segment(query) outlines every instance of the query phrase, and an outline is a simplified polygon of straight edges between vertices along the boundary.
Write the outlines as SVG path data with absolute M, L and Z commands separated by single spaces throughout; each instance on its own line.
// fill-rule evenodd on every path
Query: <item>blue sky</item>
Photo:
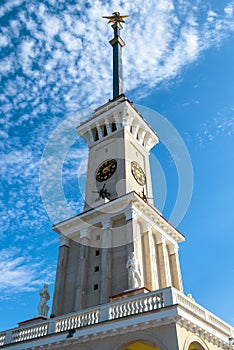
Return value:
M 76 137 L 74 130 L 81 118 L 85 118 L 93 108 L 108 101 L 112 96 L 111 47 L 108 42 L 112 37 L 112 30 L 101 17 L 118 9 L 122 14 L 131 14 L 121 34 L 126 44 L 124 48 L 124 81 L 125 93 L 130 100 L 159 112 L 177 131 L 185 143 L 193 165 L 193 187 L 192 198 L 187 212 L 178 228 L 186 237 L 186 242 L 179 247 L 185 293 L 192 293 L 196 301 L 228 322 L 234 324 L 233 305 L 234 283 L 233 233 L 234 163 L 234 106 L 233 85 L 234 77 L 233 60 L 234 2 L 230 0 L 219 1 L 145 0 L 143 8 L 141 1 L 63 1 L 48 0 L 38 1 L 9 0 L 1 2 L 0 71 L 1 76 L 0 159 L 1 186 L 0 199 L 1 216 L 0 227 L 0 314 L 0 330 L 14 327 L 20 322 L 36 315 L 40 289 L 44 282 L 48 282 L 52 297 L 56 265 L 58 244 L 57 236 L 51 229 L 53 222 L 67 214 L 55 192 L 50 178 L 61 180 L 65 198 L 72 214 L 82 211 L 82 193 L 87 152 L 84 142 Z M 170 218 L 178 192 L 178 175 L 173 157 L 164 145 L 160 143 L 152 152 L 152 156 L 158 159 L 165 177 L 167 189 L 165 205 L 162 209 L 165 217 Z M 60 157 L 64 148 L 69 147 L 61 169 L 53 161 L 54 154 L 45 157 L 48 143 L 57 141 L 55 152 Z M 53 216 L 48 205 L 41 198 L 45 181 L 49 184 L 49 192 L 57 211 Z M 71 131 L 70 145 L 65 136 L 58 140 L 59 130 L 64 126 Z M 160 197 L 155 190 L 155 205 L 160 205 Z M 81 112 L 88 107 L 88 113 Z

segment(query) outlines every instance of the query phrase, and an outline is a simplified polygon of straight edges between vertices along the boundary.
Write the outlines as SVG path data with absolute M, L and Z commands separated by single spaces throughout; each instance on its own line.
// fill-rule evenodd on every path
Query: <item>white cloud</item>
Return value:
M 5 298 L 9 293 L 13 298 L 13 294 L 22 292 L 26 292 L 36 290 L 42 285 L 44 281 L 51 282 L 52 276 L 50 269 L 42 269 L 43 261 L 39 262 L 27 255 L 24 255 L 23 252 L 12 247 L 8 249 L 2 249 L 0 252 L 0 299 Z
M 42 27 L 48 37 L 52 37 L 58 34 L 62 27 L 62 24 L 60 20 L 55 16 L 48 15 L 43 12 L 42 17 L 43 22 L 42 23 Z
M 197 134 L 196 136 L 199 141 L 200 146 L 201 145 L 206 144 L 206 142 L 210 142 L 215 140 L 218 137 L 222 135 L 226 137 L 233 136 L 234 134 L 234 116 L 232 107 L 228 108 L 227 108 L 221 112 L 217 113 L 216 117 L 210 118 L 206 121 L 200 126 L 200 130 Z
M 82 43 L 80 38 L 77 38 L 74 36 L 69 32 L 62 32 L 60 35 L 61 38 L 65 44 L 68 51 L 70 51 L 77 50 L 77 51 L 82 49 Z
M 234 8 L 234 3 L 232 3 L 234 2 L 230 3 L 224 8 L 224 12 L 229 16 L 231 16 L 229 17 L 233 16 Z
M 36 2 L 20 6 L 18 21 L 14 18 L 10 22 L 10 28 L 4 36 L 4 43 L 9 42 L 21 32 L 22 36 L 15 48 L 12 47 L 12 59 L 0 62 L 2 73 L 17 72 L 21 66 L 26 76 L 34 81 L 26 81 L 24 91 L 20 84 L 16 84 L 17 92 L 5 90 L 5 94 L 18 98 L 19 91 L 23 94 L 22 99 L 28 102 L 29 96 L 33 103 L 33 115 L 41 111 L 36 105 L 46 98 L 50 98 L 50 108 L 54 111 L 60 111 L 64 109 L 68 113 L 89 104 L 102 102 L 111 96 L 112 65 L 111 54 L 111 48 L 107 41 L 112 37 L 112 29 L 101 16 L 112 12 L 113 2 L 94 1 L 88 8 L 82 7 L 82 11 L 77 16 L 77 10 L 81 10 L 81 4 L 69 4 L 63 3 L 56 11 L 50 3 Z M 218 13 L 204 5 L 200 7 L 198 3 L 191 4 L 169 0 L 161 0 L 156 3 L 152 0 L 147 1 L 142 9 L 141 0 L 137 0 L 133 3 L 115 1 L 115 7 L 119 7 L 121 12 L 132 14 L 126 21 L 122 35 L 127 45 L 124 49 L 124 84 L 126 92 L 133 89 L 138 93 L 147 93 L 147 87 L 154 87 L 176 76 L 184 66 L 196 60 L 203 50 L 220 42 L 223 38 L 234 30 L 233 17 L 233 1 L 229 2 L 224 9 L 223 13 Z M 22 32 L 25 25 L 29 31 Z

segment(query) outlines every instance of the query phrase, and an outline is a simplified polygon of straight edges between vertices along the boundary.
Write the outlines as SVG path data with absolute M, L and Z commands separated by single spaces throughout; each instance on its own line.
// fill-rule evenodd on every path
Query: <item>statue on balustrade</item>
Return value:
M 134 252 L 131 252 L 128 259 L 126 266 L 126 267 L 128 270 L 128 288 L 130 289 L 134 289 L 138 288 L 142 286 L 141 275 L 139 263 L 135 256 Z
M 50 306 L 46 305 L 47 301 L 51 298 L 50 297 L 48 289 L 48 284 L 44 284 L 44 287 L 41 289 L 40 294 L 40 301 L 38 305 L 38 315 L 41 316 L 46 316 L 48 315 L 49 307 Z

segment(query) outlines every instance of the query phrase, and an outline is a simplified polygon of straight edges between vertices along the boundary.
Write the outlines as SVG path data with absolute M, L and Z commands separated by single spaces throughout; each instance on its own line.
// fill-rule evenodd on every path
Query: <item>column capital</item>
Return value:
M 169 245 L 169 253 L 170 255 L 175 254 L 179 255 L 178 254 L 179 247 L 178 246 L 178 245 Z
M 126 221 L 130 220 L 134 219 L 132 220 L 137 220 L 138 215 L 136 211 L 135 210 L 131 208 L 132 209 L 127 210 L 125 213 L 125 217 Z
M 89 240 L 90 239 L 90 235 L 89 228 L 90 227 L 86 226 L 80 229 L 80 239 L 83 240 L 85 238 Z
M 60 238 L 60 247 L 63 246 L 71 247 L 70 246 L 70 239 L 67 237 L 61 234 L 59 240 Z
M 159 237 L 157 237 L 156 244 L 165 244 L 166 242 L 166 238 L 162 235 Z
M 109 229 L 112 228 L 112 222 L 111 218 L 105 218 L 107 219 L 103 219 L 101 223 L 102 225 L 102 229 L 105 230 L 109 228 Z
M 153 226 L 149 224 L 147 226 L 147 232 L 152 233 L 152 228 Z

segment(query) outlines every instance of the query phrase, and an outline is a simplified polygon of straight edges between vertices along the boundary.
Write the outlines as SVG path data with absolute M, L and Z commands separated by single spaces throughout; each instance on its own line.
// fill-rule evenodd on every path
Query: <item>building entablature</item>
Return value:
M 135 140 L 143 146 L 148 151 L 160 141 L 156 134 L 140 114 L 133 106 L 127 98 L 123 95 L 118 99 L 111 101 L 102 107 L 98 108 L 91 118 L 80 124 L 77 128 L 78 133 L 87 143 L 89 147 L 104 139 L 122 129 L 126 129 L 134 136 Z
M 54 225 L 53 229 L 58 233 L 81 243 L 81 239 L 85 232 L 95 227 L 100 227 L 105 228 L 107 224 L 111 229 L 112 222 L 121 217 L 125 218 L 126 222 L 135 218 L 142 227 L 142 234 L 150 229 L 159 241 L 163 238 L 167 240 L 167 242 L 176 248 L 178 243 L 184 241 L 184 236 L 165 219 L 159 211 L 145 201 L 135 192 L 133 192 L 103 204 L 93 209 Z

